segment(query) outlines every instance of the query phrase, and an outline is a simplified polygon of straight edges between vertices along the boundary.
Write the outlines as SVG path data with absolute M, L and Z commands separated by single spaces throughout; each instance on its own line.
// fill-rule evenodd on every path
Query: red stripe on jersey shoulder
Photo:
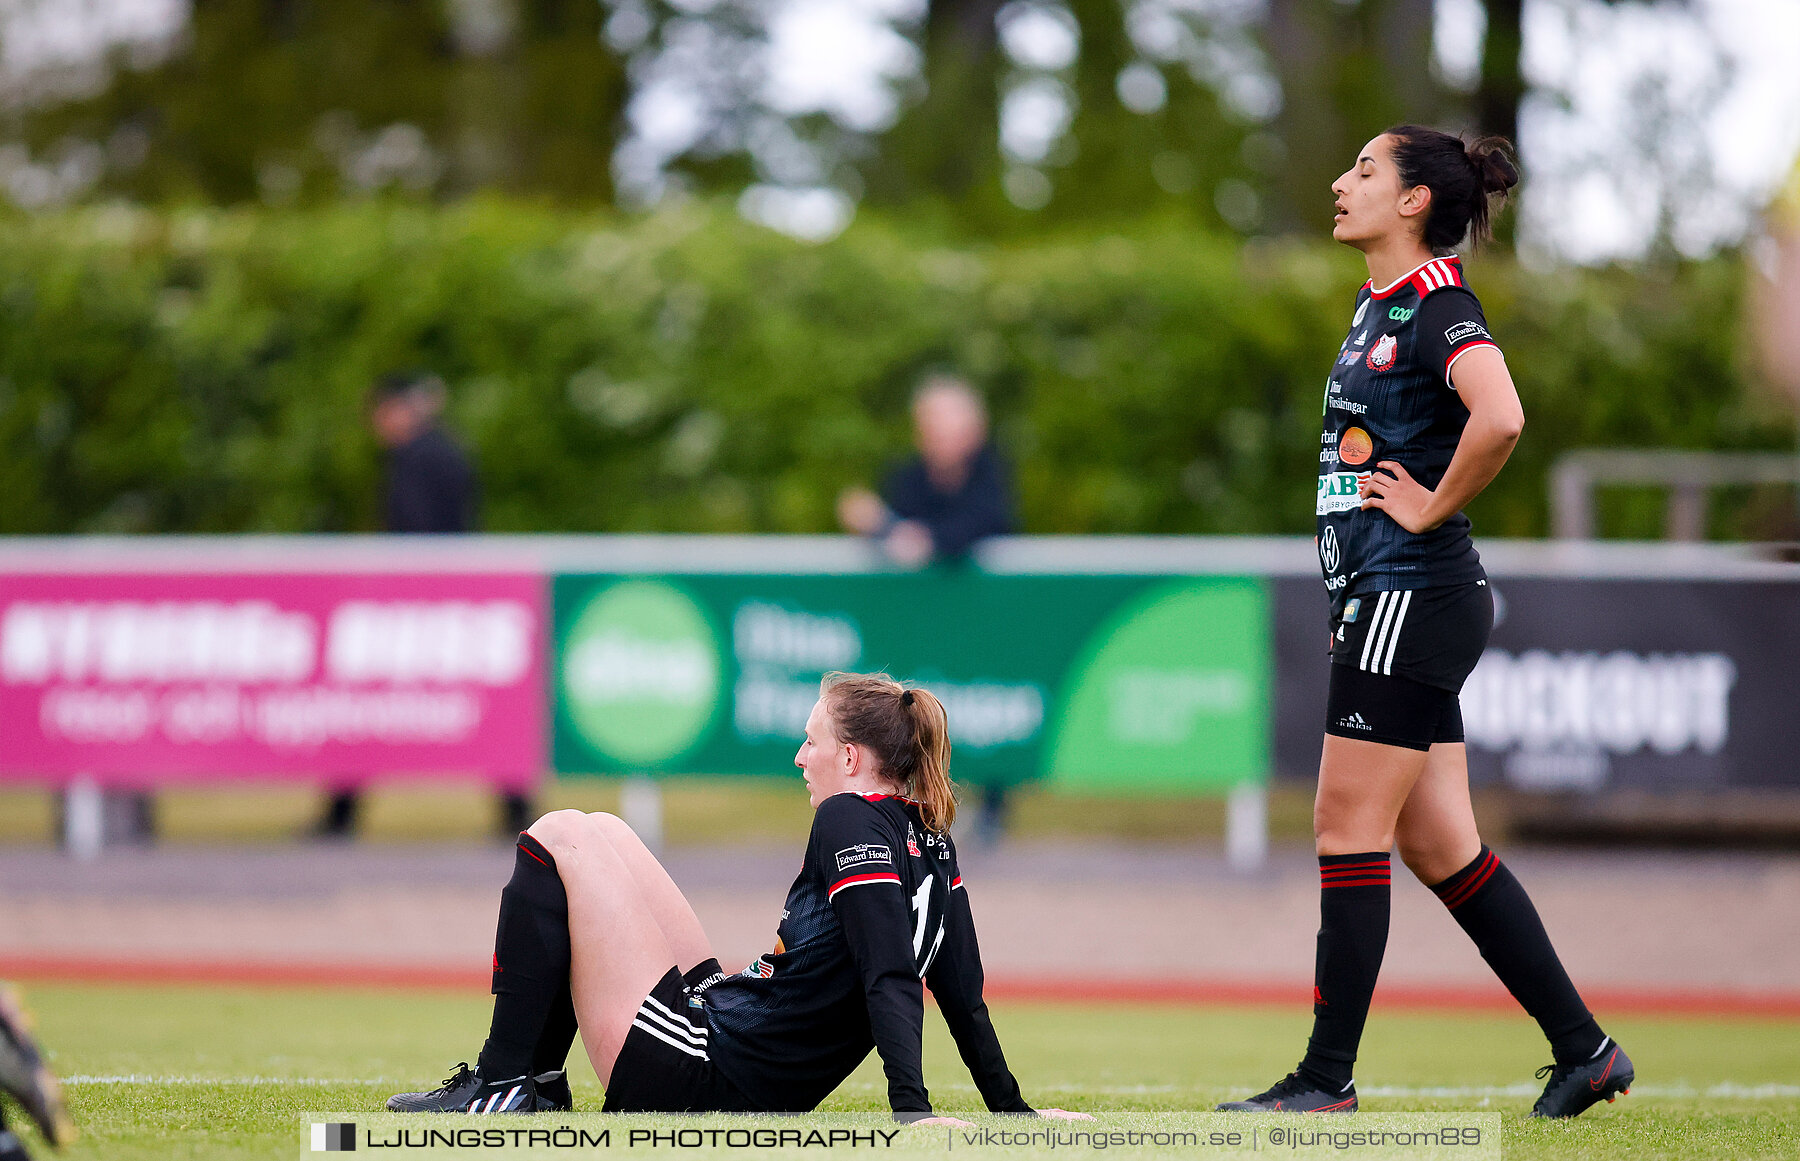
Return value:
M 1457 360 L 1470 351 L 1483 347 L 1487 347 L 1499 350 L 1498 345 L 1489 339 L 1480 339 L 1467 343 L 1457 348 L 1446 358 L 1444 370 L 1445 380 L 1449 382 L 1452 369 Z
M 1373 299 L 1380 300 L 1398 293 L 1401 289 L 1409 286 L 1422 298 L 1434 290 L 1449 286 L 1463 286 L 1464 282 L 1458 257 L 1453 255 L 1430 260 L 1404 275 L 1386 288 L 1379 289 L 1374 287 L 1372 279 L 1366 284 Z
M 1459 261 L 1455 256 L 1433 259 L 1413 273 L 1409 279 L 1422 299 L 1434 290 L 1448 287 L 1460 287 L 1464 285 Z
M 873 873 L 849 876 L 834 883 L 828 890 L 828 900 L 841 890 L 853 886 L 871 883 L 891 882 L 899 886 L 900 880 L 897 874 L 891 873 Z

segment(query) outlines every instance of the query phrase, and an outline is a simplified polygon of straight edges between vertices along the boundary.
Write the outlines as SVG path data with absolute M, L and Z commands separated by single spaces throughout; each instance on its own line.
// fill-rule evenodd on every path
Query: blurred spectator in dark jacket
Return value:
M 940 374 L 927 379 L 914 394 L 913 411 L 917 455 L 887 476 L 879 497 L 863 489 L 847 489 L 839 499 L 839 518 L 848 530 L 879 540 L 890 559 L 906 567 L 919 567 L 933 561 L 965 559 L 980 539 L 1013 531 L 1013 500 L 1008 468 L 989 440 L 988 416 L 982 398 L 966 380 Z M 988 845 L 998 841 L 1004 829 L 1008 810 L 1008 790 L 1003 784 L 983 785 L 976 835 Z
M 388 451 L 383 490 L 383 518 L 385 531 L 400 533 L 465 533 L 475 531 L 478 500 L 476 476 L 466 454 L 438 423 L 447 395 L 442 380 L 428 374 L 397 374 L 382 378 L 371 394 L 370 421 L 378 439 Z
M 373 387 L 369 397 L 369 421 L 378 441 L 387 449 L 382 496 L 383 529 L 392 533 L 449 534 L 475 532 L 479 499 L 477 477 L 466 453 L 437 422 L 446 402 L 446 387 L 439 377 L 421 371 L 386 375 Z M 354 832 L 360 808 L 360 784 L 342 784 L 335 788 L 326 811 L 313 830 L 324 837 L 346 837 Z M 501 830 L 510 836 L 530 824 L 530 802 L 522 795 L 507 792 L 500 797 Z
M 888 475 L 879 497 L 861 488 L 844 491 L 838 505 L 840 520 L 848 530 L 880 540 L 887 554 L 899 564 L 915 568 L 931 561 L 963 559 L 980 539 L 1013 531 L 1013 505 L 1007 467 L 989 441 L 987 409 L 978 393 L 964 379 L 936 375 L 923 382 L 912 401 L 917 455 Z

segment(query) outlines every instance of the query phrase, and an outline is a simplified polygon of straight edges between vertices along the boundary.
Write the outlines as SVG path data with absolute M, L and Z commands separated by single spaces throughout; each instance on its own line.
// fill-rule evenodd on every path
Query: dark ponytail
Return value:
M 954 820 L 957 799 L 949 775 L 951 750 L 946 711 L 939 699 L 923 688 L 908 688 L 884 674 L 852 674 L 828 673 L 821 682 L 821 694 L 839 740 L 868 748 L 878 760 L 882 775 L 901 786 L 905 796 L 918 802 L 925 825 L 934 832 L 946 832 Z
M 1491 201 L 1504 200 L 1506 193 L 1518 184 L 1520 176 L 1509 144 L 1503 137 L 1485 136 L 1466 146 L 1460 137 L 1418 125 L 1401 125 L 1387 130 L 1402 189 L 1425 185 L 1433 195 L 1424 225 L 1423 241 L 1435 253 L 1447 253 L 1469 236 L 1477 245 L 1491 238 Z

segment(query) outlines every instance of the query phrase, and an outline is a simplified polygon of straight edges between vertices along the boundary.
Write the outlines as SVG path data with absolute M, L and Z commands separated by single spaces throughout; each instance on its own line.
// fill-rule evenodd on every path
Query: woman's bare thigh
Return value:
M 675 957 L 675 964 L 684 972 L 714 956 L 709 941 L 693 909 L 665 869 L 637 835 L 623 820 L 611 814 L 596 813 L 589 815 L 599 826 L 631 873 Z
M 1473 861 L 1480 852 L 1481 841 L 1474 817 L 1468 787 L 1466 749 L 1463 743 L 1434 743 L 1424 770 L 1401 809 L 1395 833 L 1401 857 L 1419 880 L 1429 886 L 1441 882 Z
M 638 881 L 599 823 L 577 810 L 548 813 L 528 830 L 554 857 L 567 894 L 571 958 L 571 985 L 576 1015 L 590 1060 L 603 1082 L 609 1080 L 621 1046 L 639 1007 L 656 983 L 676 964 L 676 957 Z

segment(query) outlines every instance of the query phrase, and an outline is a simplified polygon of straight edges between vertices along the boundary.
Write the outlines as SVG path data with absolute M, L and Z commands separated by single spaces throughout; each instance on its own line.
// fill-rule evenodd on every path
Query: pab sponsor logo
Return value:
M 1359 508 L 1361 501 L 1358 489 L 1359 474 L 1350 472 L 1325 473 L 1319 477 L 1317 489 L 1316 515 L 1331 515 Z

